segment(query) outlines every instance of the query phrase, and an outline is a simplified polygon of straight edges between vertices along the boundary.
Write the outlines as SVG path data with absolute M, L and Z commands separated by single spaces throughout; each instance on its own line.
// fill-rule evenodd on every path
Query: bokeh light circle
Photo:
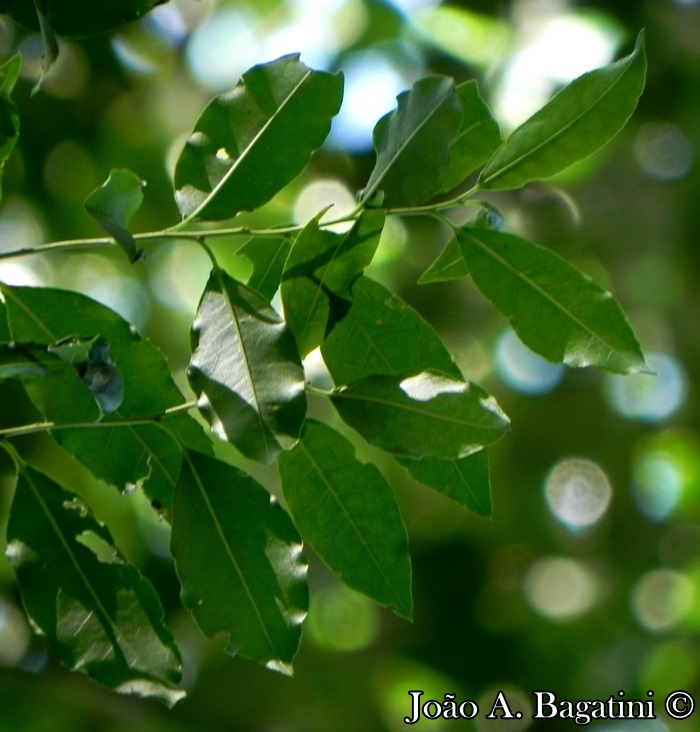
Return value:
M 597 523 L 608 509 L 612 495 L 612 491 L 608 478 L 598 465 L 590 461 L 581 459 L 567 459 L 556 465 L 547 476 L 545 483 L 545 494 L 548 507 L 555 517 L 562 523 L 570 527 L 586 527 Z

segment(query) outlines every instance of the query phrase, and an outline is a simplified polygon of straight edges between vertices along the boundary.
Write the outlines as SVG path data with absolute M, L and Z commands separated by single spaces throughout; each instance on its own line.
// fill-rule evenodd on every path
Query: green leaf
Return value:
M 27 379 L 51 376 L 54 372 L 51 367 L 56 367 L 56 358 L 47 352 L 46 348 L 40 348 L 24 345 L 17 345 L 10 343 L 0 343 L 0 380 L 12 378 Z
M 449 149 L 450 165 L 443 175 L 439 192 L 446 192 L 455 188 L 479 167 L 488 161 L 502 144 L 502 140 L 500 130 L 489 109 L 479 94 L 477 82 L 472 80 L 459 85 L 456 89 L 456 93 L 462 106 L 464 113 L 460 129 Z
M 132 327 L 112 310 L 77 292 L 48 288 L 11 287 L 3 284 L 0 289 L 5 297 L 12 336 L 18 342 L 32 342 L 49 346 L 66 339 L 88 340 L 98 335 L 110 344 L 110 357 L 121 374 L 124 385 L 124 398 L 118 409 L 102 418 L 95 428 L 68 428 L 53 431 L 53 438 L 96 476 L 122 490 L 135 486 L 142 486 L 147 496 L 162 505 L 167 516 L 182 460 L 179 440 L 201 451 L 211 450 L 210 443 L 195 420 L 185 414 L 170 416 L 158 425 L 121 425 L 123 421 L 160 416 L 169 408 L 180 405 L 185 399 L 174 383 L 164 357 L 156 347 L 140 337 Z M 48 421 L 59 423 L 96 423 L 100 417 L 100 410 L 74 367 L 67 364 L 53 377 L 24 383 L 29 396 Z
M 470 275 L 468 267 L 455 234 L 448 242 L 439 256 L 417 281 L 421 285 L 457 279 Z M 473 220 L 466 225 L 472 228 L 483 228 L 495 230 L 500 230 L 504 222 L 502 215 L 494 208 L 488 207 L 480 210 Z
M 162 4 L 165 0 L 93 0 L 89 2 L 82 0 L 43 0 L 48 8 L 46 14 L 54 30 L 60 35 L 71 38 L 79 38 L 104 34 L 124 24 L 140 18 L 157 5 Z M 34 3 L 30 0 L 3 0 L 0 4 L 0 12 L 9 14 L 14 20 L 28 28 L 39 30 L 39 23 Z
M 133 237 L 126 228 L 130 220 L 140 207 L 144 198 L 143 190 L 146 184 L 131 171 L 124 169 L 113 169 L 105 183 L 90 193 L 84 202 L 85 209 L 109 235 L 113 237 L 118 245 L 124 250 L 132 263 L 142 258 L 144 251 L 136 249 L 136 244 Z
M 20 72 L 22 61 L 18 53 L 0 66 L 0 203 L 2 199 L 2 177 L 4 166 L 18 141 L 20 121 L 18 109 L 11 99 L 11 95 Z
M 330 569 L 339 574 L 347 585 L 365 594 L 380 604 L 393 607 L 398 615 L 411 619 L 412 610 L 410 558 L 408 552 L 408 538 L 392 489 L 374 465 L 361 463 L 356 457 L 352 444 L 331 428 L 319 422 L 307 420 L 300 442 L 291 451 L 280 456 L 278 465 L 284 496 L 296 526 L 304 538 Z
M 380 284 L 366 277 L 361 277 L 353 287 L 353 304 L 346 317 L 334 330 L 321 347 L 323 358 L 336 385 L 346 385 L 371 376 L 410 376 L 428 369 L 440 371 L 456 379 L 461 379 L 462 375 L 435 330 L 412 308 Z
M 337 323 L 346 315 L 351 303 L 350 287 L 370 263 L 376 251 L 385 221 L 385 213 L 380 210 L 371 210 L 364 213 L 346 234 L 339 234 L 319 228 L 318 221 L 321 215 L 309 222 L 296 239 L 286 263 L 282 279 L 281 293 L 286 319 L 295 336 L 302 358 L 319 345 Z
M 272 461 L 282 449 L 290 447 L 298 437 L 306 412 L 304 376 L 295 342 L 291 332 L 264 298 L 216 268 L 212 272 L 202 297 L 192 328 L 192 354 L 188 374 L 191 386 L 200 399 L 200 408 L 216 433 L 230 442 L 248 457 L 265 462 Z
M 409 471 L 413 478 L 455 502 L 462 507 L 481 516 L 490 517 L 492 513 L 492 508 L 488 453 L 484 449 L 459 460 L 449 461 L 427 457 L 420 460 L 414 460 L 406 458 L 398 458 L 399 462 Z
M 0 300 L 0 345 L 11 341 L 11 336 L 7 316 L 7 309 L 4 301 Z
M 50 17 L 52 13 L 51 0 L 34 0 L 43 46 L 43 51 L 41 59 L 41 74 L 39 79 L 33 89 L 32 94 L 36 93 L 40 88 L 46 75 L 58 56 L 59 52 L 59 45 L 53 28 L 50 22 Z
M 372 376 L 407 376 L 431 369 L 442 372 L 456 379 L 462 379 L 462 375 L 437 333 L 416 311 L 381 285 L 363 276 L 353 287 L 354 302 L 345 320 L 339 324 L 321 348 L 324 360 L 336 385 L 347 384 Z M 481 451 L 458 460 L 443 460 L 427 457 L 419 460 L 397 457 L 398 461 L 420 482 L 480 515 L 490 515 L 491 509 L 487 451 Z
M 604 146 L 623 128 L 636 106 L 645 84 L 646 62 L 644 51 L 644 35 L 642 31 L 632 54 L 610 65 L 583 75 L 561 90 L 539 111 L 515 130 L 482 171 L 478 182 L 479 188 L 491 190 L 516 189 L 531 181 L 549 178 Z
M 270 302 L 279 288 L 285 263 L 291 249 L 291 244 L 287 239 L 261 238 L 255 238 L 248 241 L 238 252 L 249 260 L 253 266 L 253 271 L 247 283 L 247 287 L 254 290 Z
M 464 229 L 458 235 L 460 245 L 475 284 L 500 312 L 511 320 L 512 327 L 524 343 L 535 352 L 552 361 L 575 367 L 595 366 L 617 373 L 631 374 L 646 370 L 643 354 L 631 328 L 619 304 L 611 295 L 556 254 L 515 235 L 485 230 Z
M 398 109 L 379 120 L 375 128 L 373 137 L 377 160 L 361 199 L 370 203 L 377 193 L 383 192 L 383 206 L 388 207 L 413 206 L 427 201 L 440 190 L 443 176 L 450 166 L 449 148 L 459 130 L 463 115 L 462 107 L 451 79 L 443 77 L 429 77 L 416 82 L 411 91 L 398 95 Z
M 301 553 L 302 543 L 288 515 L 266 490 L 251 477 L 224 463 L 196 453 L 187 456 L 176 492 L 173 515 L 171 548 L 182 587 L 182 601 L 192 612 L 201 630 L 210 638 L 224 631 L 231 636 L 226 650 L 287 674 L 292 674 L 291 664 L 299 645 L 302 623 L 308 609 L 307 566 Z
M 477 387 L 432 371 L 425 371 L 411 377 L 372 376 L 354 383 L 334 393 L 331 399 L 342 419 L 361 434 L 369 443 L 389 452 L 413 458 L 434 457 L 450 460 L 465 457 L 499 440 L 508 428 L 509 422 L 493 398 Z
M 94 680 L 118 692 L 158 698 L 170 706 L 185 695 L 174 686 L 180 681 L 180 656 L 171 634 L 163 624 L 163 609 L 152 585 L 131 565 L 127 563 L 116 548 L 106 527 L 96 521 L 79 499 L 39 472 L 27 467 L 20 472 L 8 526 L 6 555 L 16 572 L 23 602 L 33 623 L 46 638 L 54 654 L 70 669 L 82 671 Z
M 299 55 L 289 55 L 270 63 L 255 66 L 247 72 L 232 91 L 216 97 L 206 108 L 196 123 L 177 163 L 174 180 L 176 201 L 185 220 L 218 220 L 232 217 L 241 211 L 252 211 L 268 201 L 305 168 L 313 151 L 322 145 L 329 132 L 331 121 L 340 108 L 343 89 L 343 77 L 313 70 L 299 62 Z

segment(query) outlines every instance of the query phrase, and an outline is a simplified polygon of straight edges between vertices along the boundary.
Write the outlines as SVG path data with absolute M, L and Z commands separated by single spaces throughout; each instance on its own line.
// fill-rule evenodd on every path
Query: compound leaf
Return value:
M 292 450 L 279 456 L 278 465 L 284 496 L 297 528 L 304 538 L 330 569 L 339 574 L 347 585 L 365 594 L 382 605 L 392 606 L 399 615 L 410 619 L 412 610 L 411 587 L 411 572 L 407 535 L 400 512 L 391 488 L 377 468 L 371 464 L 363 464 L 356 457 L 352 444 L 329 426 L 313 420 L 307 420 L 300 440 Z
M 409 377 L 377 376 L 367 377 L 335 392 L 331 399 L 342 419 L 361 434 L 368 442 L 388 452 L 413 458 L 434 457 L 450 460 L 465 457 L 499 440 L 508 428 L 509 422 L 495 400 L 478 387 L 433 371 L 425 371 Z
M 413 206 L 427 201 L 440 190 L 443 175 L 450 165 L 449 149 L 459 129 L 463 116 L 462 106 L 456 93 L 452 80 L 444 77 L 427 77 L 415 83 L 412 90 L 398 95 L 398 108 L 377 122 L 373 136 L 377 159 L 361 199 L 371 204 L 378 193 L 385 207 Z
M 202 297 L 192 328 L 192 354 L 188 374 L 191 386 L 200 399 L 200 407 L 216 433 L 233 444 L 247 457 L 265 462 L 271 462 L 282 449 L 289 448 L 298 437 L 306 413 L 306 402 L 303 371 L 292 333 L 265 299 L 216 267 L 212 272 Z
M 347 233 L 339 234 L 319 228 L 317 216 L 301 231 L 294 244 L 287 260 L 282 278 L 281 293 L 286 318 L 294 334 L 302 357 L 318 346 L 337 323 L 346 315 L 351 303 L 350 287 L 370 263 L 375 253 L 384 224 L 385 214 L 380 210 L 369 210 L 362 215 Z
M 137 250 L 134 239 L 127 229 L 129 221 L 140 207 L 144 199 L 143 190 L 146 184 L 131 171 L 126 169 L 113 169 L 106 182 L 89 194 L 84 203 L 85 209 L 108 234 L 114 238 L 116 242 L 125 252 L 132 263 L 142 258 L 142 251 Z
M 302 622 L 308 609 L 307 566 L 301 554 L 302 543 L 288 515 L 266 490 L 251 477 L 222 462 L 197 453 L 188 453 L 176 491 L 172 527 L 171 548 L 182 587 L 182 601 L 192 612 L 199 627 L 210 638 L 223 631 L 231 636 L 226 651 L 248 658 L 280 672 L 292 674 L 291 664 L 299 645 Z
M 549 178 L 604 146 L 623 128 L 636 106 L 645 84 L 646 62 L 644 51 L 644 32 L 639 35 L 634 51 L 628 56 L 607 66 L 585 74 L 561 90 L 545 106 L 513 132 L 481 172 L 478 183 L 480 188 L 491 190 L 516 189 L 531 181 Z
M 176 201 L 184 219 L 218 220 L 234 217 L 238 212 L 254 210 L 268 201 L 305 168 L 313 151 L 322 145 L 328 135 L 332 118 L 339 111 L 343 90 L 342 75 L 315 71 L 300 63 L 298 55 L 288 55 L 270 63 L 255 66 L 246 72 L 233 90 L 213 99 L 198 120 L 177 162 L 174 181 Z
M 513 234 L 484 230 L 464 229 L 458 233 L 459 243 L 475 284 L 500 312 L 511 320 L 512 327 L 524 343 L 535 352 L 552 361 L 575 367 L 595 366 L 616 373 L 631 374 L 646 370 L 644 358 L 634 334 L 618 302 L 606 291 L 556 254 Z
M 47 639 L 49 646 L 61 662 L 72 670 L 81 670 L 96 681 L 118 692 L 156 697 L 171 706 L 185 694 L 174 686 L 180 681 L 181 660 L 171 634 L 163 624 L 163 610 L 154 588 L 133 566 L 127 563 L 116 548 L 108 530 L 95 519 L 75 495 L 63 489 L 46 476 L 30 468 L 20 470 L 7 530 L 7 556 L 16 573 L 23 602 L 33 623 Z

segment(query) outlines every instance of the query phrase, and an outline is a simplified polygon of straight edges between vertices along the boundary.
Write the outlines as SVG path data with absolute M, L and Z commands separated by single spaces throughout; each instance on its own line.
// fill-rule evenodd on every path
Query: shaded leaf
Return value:
M 33 94 L 39 90 L 47 73 L 57 58 L 59 53 L 59 49 L 58 42 L 53 27 L 51 26 L 50 19 L 52 12 L 51 4 L 52 0 L 34 0 L 43 46 L 43 52 L 41 58 L 41 73 L 40 77 L 32 91 Z
M 7 316 L 7 309 L 5 303 L 0 299 L 0 345 L 9 342 L 11 338 Z
M 174 687 L 180 680 L 180 656 L 171 634 L 163 624 L 163 610 L 155 590 L 118 552 L 106 527 L 96 521 L 79 499 L 37 471 L 27 468 L 20 472 L 7 530 L 7 556 L 16 573 L 23 602 L 32 621 L 46 638 L 54 654 L 70 669 L 82 671 L 96 681 L 118 692 L 155 697 L 172 706 L 185 693 Z M 96 551 L 95 546 L 107 551 Z
M 59 35 L 71 38 L 87 37 L 104 34 L 117 27 L 140 18 L 157 5 L 162 4 L 165 0 L 98 0 L 91 0 L 88 4 L 82 0 L 42 0 L 52 27 Z M 28 28 L 39 30 L 39 22 L 34 2 L 30 0 L 3 0 L 0 4 L 0 12 L 9 14 L 13 19 Z
M 200 399 L 200 407 L 216 433 L 233 444 L 247 457 L 266 462 L 271 462 L 282 449 L 290 447 L 298 437 L 306 413 L 306 402 L 303 371 L 294 339 L 284 322 L 262 297 L 217 268 L 213 270 L 205 289 L 192 328 L 192 354 L 188 374 L 191 386 Z
M 127 229 L 128 223 L 141 206 L 144 198 L 143 190 L 146 184 L 131 171 L 124 169 L 113 169 L 105 183 L 90 193 L 84 202 L 85 209 L 109 235 L 113 237 L 118 245 L 123 249 L 132 263 L 142 258 L 144 251 L 136 249 L 136 244 L 133 237 Z
M 20 72 L 22 61 L 18 53 L 0 66 L 0 201 L 2 201 L 2 177 L 4 166 L 18 141 L 20 121 L 18 109 L 12 100 L 11 95 Z
M 308 609 L 307 566 L 301 554 L 301 541 L 288 515 L 266 490 L 251 477 L 224 463 L 192 452 L 187 458 L 176 490 L 173 514 L 171 548 L 182 587 L 182 601 L 192 612 L 201 630 L 210 638 L 222 632 L 231 636 L 226 650 L 265 665 L 271 669 L 291 674 L 291 664 L 299 645 L 302 622 Z
M 610 65 L 582 75 L 559 92 L 541 109 L 514 131 L 482 171 L 478 182 L 479 188 L 493 190 L 518 188 L 531 181 L 549 178 L 604 146 L 623 128 L 636 106 L 645 84 L 646 62 L 644 51 L 644 35 L 642 31 L 632 54 Z
M 380 120 L 375 127 L 373 137 L 377 160 L 362 196 L 363 201 L 371 203 L 377 194 L 383 191 L 382 204 L 386 207 L 413 206 L 427 201 L 440 190 L 442 179 L 450 164 L 449 148 L 459 130 L 463 114 L 452 80 L 444 77 L 427 77 L 415 83 L 412 90 L 399 95 L 397 109 Z
M 256 291 L 270 302 L 279 288 L 285 263 L 291 248 L 291 244 L 287 239 L 261 238 L 254 238 L 247 242 L 238 252 L 249 260 L 253 266 L 253 271 L 247 283 L 248 287 Z
M 0 380 L 12 378 L 24 379 L 29 378 L 40 378 L 51 376 L 54 372 L 51 367 L 56 368 L 56 358 L 47 352 L 46 348 L 40 348 L 24 345 L 16 345 L 12 343 L 0 343 Z
M 492 513 L 491 491 L 488 454 L 487 450 L 481 450 L 461 459 L 450 461 L 427 457 L 420 460 L 405 458 L 398 458 L 399 462 L 409 471 L 413 478 L 455 502 L 464 508 L 482 516 L 489 517 Z
M 556 254 L 515 235 L 485 230 L 463 229 L 458 235 L 460 245 L 475 284 L 500 312 L 511 320 L 512 327 L 524 343 L 535 352 L 553 362 L 562 362 L 574 367 L 596 366 L 617 373 L 634 373 L 646 370 L 644 358 L 634 334 L 619 304 L 611 295 Z
M 282 279 L 281 293 L 286 319 L 295 336 L 302 358 L 319 345 L 337 323 L 346 315 L 351 303 L 350 287 L 370 263 L 376 251 L 384 224 L 385 214 L 380 210 L 369 210 L 364 213 L 347 233 L 339 234 L 319 228 L 318 217 L 307 224 L 296 239 L 286 263 Z
M 102 418 L 98 426 L 89 430 L 89 435 L 82 429 L 60 429 L 52 432 L 55 439 L 96 476 L 122 490 L 136 485 L 142 486 L 147 496 L 165 507 L 166 516 L 170 506 L 182 459 L 179 441 L 203 452 L 211 451 L 211 445 L 198 423 L 186 414 L 172 415 L 158 425 L 121 425 L 123 421 L 161 416 L 168 408 L 180 405 L 185 399 L 174 383 L 163 354 L 148 341 L 142 339 L 130 325 L 112 310 L 77 292 L 48 288 L 10 287 L 3 284 L 0 289 L 5 297 L 12 336 L 17 342 L 32 342 L 48 346 L 66 339 L 89 340 L 98 335 L 110 343 L 110 357 L 120 372 L 124 383 L 124 398 L 118 409 Z M 71 364 L 49 379 L 32 380 L 24 385 L 29 396 L 48 421 L 59 423 L 80 423 L 97 422 L 101 415 L 93 396 Z
M 418 280 L 418 284 L 427 284 L 458 279 L 469 275 L 468 267 L 455 234 L 448 242 L 439 256 L 423 274 Z M 467 226 L 473 228 L 484 228 L 498 231 L 502 228 L 504 221 L 502 216 L 495 208 L 482 208 L 474 218 Z
M 411 587 L 411 570 L 406 531 L 392 489 L 374 465 L 361 463 L 356 457 L 352 444 L 331 428 L 317 421 L 307 420 L 300 440 L 292 450 L 279 456 L 278 465 L 284 496 L 296 526 L 304 538 L 330 569 L 339 574 L 347 585 L 365 594 L 382 605 L 392 606 L 399 615 L 410 619 L 412 610 Z
M 372 376 L 407 376 L 431 369 L 442 372 L 456 379 L 462 379 L 462 375 L 437 333 L 416 311 L 381 285 L 363 276 L 353 287 L 354 302 L 345 320 L 339 324 L 321 348 L 325 363 L 336 384 L 348 384 Z M 426 457 L 421 460 L 397 457 L 398 461 L 409 470 L 414 479 L 450 498 L 463 507 L 482 515 L 491 515 L 490 483 L 486 450 L 453 461 Z
M 446 192 L 452 190 L 461 183 L 472 173 L 491 158 L 502 143 L 500 130 L 489 109 L 479 94 L 477 81 L 471 80 L 457 86 L 456 92 L 463 109 L 463 116 L 460 128 L 449 149 L 450 165 L 443 175 L 439 192 Z
M 434 457 L 450 460 L 464 457 L 495 442 L 503 436 L 509 424 L 495 400 L 478 387 L 430 370 L 410 377 L 373 376 L 351 384 L 334 393 L 331 399 L 342 419 L 361 434 L 369 443 L 389 452 L 413 458 Z
M 342 76 L 312 70 L 299 61 L 299 55 L 295 54 L 251 68 L 232 91 L 218 96 L 208 105 L 198 120 L 179 158 L 175 172 L 175 196 L 179 209 L 186 220 L 218 220 L 232 217 L 241 211 L 252 211 L 268 201 L 305 168 L 313 151 L 322 145 L 328 135 L 332 118 L 340 109 L 343 87 Z
M 462 375 L 435 330 L 412 308 L 380 284 L 366 277 L 361 277 L 353 287 L 353 304 L 346 317 L 334 330 L 321 347 L 323 358 L 334 381 L 339 386 L 349 384 L 371 376 L 409 376 L 428 369 L 440 371 L 456 379 L 461 379 Z

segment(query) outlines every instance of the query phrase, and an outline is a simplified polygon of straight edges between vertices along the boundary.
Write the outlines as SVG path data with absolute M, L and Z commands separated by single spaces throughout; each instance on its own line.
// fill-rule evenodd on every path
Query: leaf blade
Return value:
M 357 431 L 370 443 L 388 452 L 412 458 L 434 457 L 449 460 L 465 457 L 497 441 L 507 430 L 509 422 L 493 398 L 477 387 L 435 372 L 425 371 L 410 377 L 377 376 L 365 378 L 334 393 L 331 399 L 342 419 Z
M 451 79 L 443 77 L 429 77 L 416 82 L 410 91 L 404 92 L 397 97 L 398 109 L 379 120 L 374 131 L 374 144 L 377 156 L 376 163 L 361 197 L 362 202 L 371 202 L 377 193 L 383 190 L 383 205 L 388 207 L 411 206 L 425 202 L 439 191 L 442 176 L 450 165 L 449 148 L 459 128 L 463 113 Z
M 297 53 L 266 64 L 257 65 L 247 71 L 232 92 L 217 96 L 202 113 L 177 162 L 174 181 L 176 201 L 185 221 L 198 219 L 215 220 L 231 218 L 241 211 L 254 210 L 268 201 L 306 167 L 312 152 L 322 144 L 328 134 L 332 117 L 339 111 L 342 95 L 342 76 L 315 71 L 301 63 Z
M 200 399 L 202 412 L 218 433 L 248 457 L 265 462 L 271 462 L 281 450 L 290 446 L 298 437 L 306 412 L 304 376 L 294 339 L 290 331 L 265 299 L 217 268 L 213 270 L 202 297 L 192 329 L 192 354 L 188 374 L 191 386 Z
M 102 185 L 91 192 L 84 201 L 84 206 L 86 210 L 95 220 L 116 242 L 125 252 L 132 264 L 142 257 L 143 251 L 137 250 L 135 241 L 127 228 L 129 221 L 138 210 L 143 202 L 144 196 L 143 192 L 146 183 L 128 169 L 112 169 L 108 178 Z
M 365 211 L 346 234 L 338 234 L 318 227 L 319 217 L 309 222 L 298 236 L 288 257 L 282 277 L 281 294 L 286 318 L 295 337 L 302 358 L 321 343 L 336 323 L 342 319 L 348 311 L 352 298 L 349 288 L 370 263 L 376 251 L 385 221 L 385 213 L 381 210 Z
M 646 61 L 644 53 L 644 33 L 640 32 L 633 53 L 619 61 L 581 76 L 559 92 L 538 112 L 514 131 L 481 172 L 478 182 L 479 187 L 486 190 L 501 190 L 518 188 L 530 181 L 548 178 L 603 147 L 621 130 L 633 112 L 644 87 L 646 71 Z
M 301 556 L 301 541 L 288 516 L 277 502 L 271 500 L 270 494 L 251 477 L 224 463 L 196 453 L 189 453 L 175 495 L 171 548 L 182 587 L 182 601 L 192 612 L 201 630 L 210 638 L 221 632 L 229 633 L 231 639 L 226 650 L 291 675 L 291 664 L 299 645 L 302 621 L 308 609 L 308 591 L 305 580 L 306 564 Z
M 457 236 L 475 284 L 500 312 L 511 320 L 512 326 L 525 345 L 551 361 L 561 362 L 574 367 L 596 366 L 617 373 L 636 373 L 647 369 L 639 344 L 620 306 L 612 296 L 556 254 L 513 234 L 485 230 L 463 229 Z
M 296 526 L 304 538 L 329 567 L 340 576 L 347 585 L 363 593 L 380 604 L 393 607 L 398 615 L 410 619 L 412 612 L 410 559 L 408 552 L 408 539 L 399 509 L 390 486 L 374 465 L 360 463 L 350 442 L 326 424 L 307 419 L 301 439 L 291 451 L 279 456 L 278 467 L 284 495 Z
M 0 66 L 0 203 L 2 199 L 2 184 L 3 170 L 6 162 L 15 147 L 19 137 L 20 121 L 18 108 L 11 98 L 12 92 L 19 76 L 22 62 L 20 55 L 16 54 Z
M 171 706 L 185 694 L 174 686 L 179 682 L 181 660 L 171 634 L 163 624 L 163 610 L 155 590 L 118 552 L 107 529 L 96 521 L 76 497 L 39 472 L 27 467 L 20 472 L 9 521 L 7 554 L 16 572 L 23 601 L 32 620 L 46 637 L 54 653 L 69 669 L 82 671 L 95 680 L 119 692 L 155 696 Z M 107 551 L 107 557 L 90 549 L 94 544 Z

